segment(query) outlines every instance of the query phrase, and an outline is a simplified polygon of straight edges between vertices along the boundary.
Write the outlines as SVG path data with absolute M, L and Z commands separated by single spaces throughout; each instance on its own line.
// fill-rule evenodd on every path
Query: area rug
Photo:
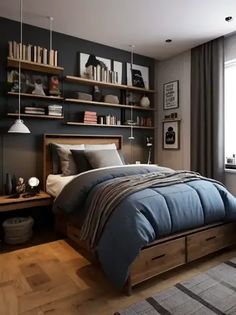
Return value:
M 125 309 L 115 313 L 114 315 L 154 315 L 158 314 L 163 315 L 209 315 L 220 314 L 218 315 L 229 314 L 231 315 L 236 314 L 236 258 L 235 258 L 208 270 L 207 272 L 200 274 L 189 280 L 179 283 L 172 287 L 140 302 L 136 303 Z

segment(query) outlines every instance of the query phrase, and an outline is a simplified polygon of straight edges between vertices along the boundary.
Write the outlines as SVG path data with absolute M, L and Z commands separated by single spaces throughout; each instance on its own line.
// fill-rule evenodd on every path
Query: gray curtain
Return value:
M 224 182 L 224 37 L 211 41 L 192 49 L 191 54 L 191 168 L 205 176 Z

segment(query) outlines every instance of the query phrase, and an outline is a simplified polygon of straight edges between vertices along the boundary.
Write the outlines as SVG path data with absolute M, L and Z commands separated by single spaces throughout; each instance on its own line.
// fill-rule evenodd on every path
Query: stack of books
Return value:
M 118 84 L 119 80 L 119 76 L 118 72 L 109 70 L 109 69 L 101 67 L 100 65 L 94 66 L 91 65 L 87 67 L 87 74 L 89 79 L 93 79 L 93 80 L 105 82 L 109 83 L 113 83 Z
M 48 115 L 51 116 L 55 116 L 62 117 L 63 115 L 63 107 L 60 105 L 49 105 L 48 108 Z
M 24 110 L 25 114 L 41 115 L 45 115 L 45 108 L 41 107 L 34 107 L 26 106 Z
M 49 50 L 45 48 L 38 46 L 34 46 L 29 44 L 27 45 L 19 43 L 15 41 L 10 41 L 9 40 L 8 45 L 9 50 L 8 55 L 9 58 L 20 59 L 26 61 L 34 62 L 36 63 L 54 66 L 58 66 L 58 51 L 56 50 Z
M 83 122 L 87 124 L 97 124 L 97 114 L 96 112 L 86 111 L 84 113 L 84 120 Z

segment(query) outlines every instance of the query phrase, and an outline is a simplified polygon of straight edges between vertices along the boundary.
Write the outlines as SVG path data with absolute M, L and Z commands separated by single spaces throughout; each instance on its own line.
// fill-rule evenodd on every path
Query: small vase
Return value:
M 10 174 L 8 173 L 7 172 L 6 176 L 5 191 L 6 195 L 10 195 L 12 192 L 12 179 Z
M 150 105 L 150 101 L 148 97 L 147 96 L 143 96 L 140 101 L 140 105 L 143 107 L 149 107 Z

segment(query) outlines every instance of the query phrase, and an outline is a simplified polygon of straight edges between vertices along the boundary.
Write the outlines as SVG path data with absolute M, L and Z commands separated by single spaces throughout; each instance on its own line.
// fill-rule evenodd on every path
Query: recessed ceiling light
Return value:
M 225 21 L 230 22 L 234 19 L 233 18 L 232 16 L 227 16 L 226 18 L 225 16 Z
M 165 42 L 167 43 L 171 43 L 172 41 L 172 39 L 166 39 Z

